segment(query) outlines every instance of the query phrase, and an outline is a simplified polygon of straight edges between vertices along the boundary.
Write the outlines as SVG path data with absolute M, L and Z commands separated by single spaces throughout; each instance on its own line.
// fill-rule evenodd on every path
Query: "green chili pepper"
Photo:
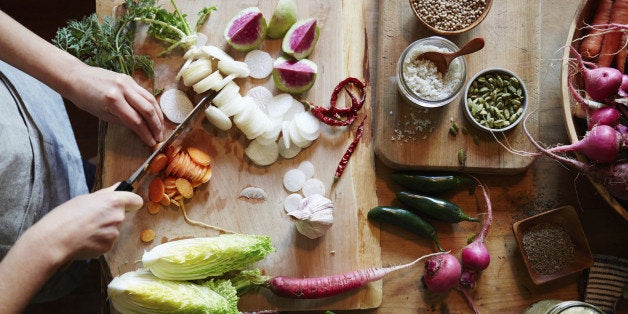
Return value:
M 386 223 L 397 226 L 414 233 L 434 242 L 439 250 L 443 251 L 440 245 L 436 230 L 432 224 L 410 211 L 403 208 L 388 206 L 378 206 L 373 208 L 368 212 L 367 217 L 370 220 Z
M 408 209 L 419 215 L 427 216 L 434 219 L 451 223 L 456 223 L 462 221 L 478 222 L 481 220 L 469 216 L 462 211 L 458 206 L 451 202 L 443 199 L 417 194 L 405 191 L 397 192 L 397 199 L 407 206 L 408 206 Z
M 418 192 L 429 194 L 436 194 L 440 193 L 465 187 L 469 187 L 471 194 L 474 190 L 477 182 L 469 176 L 459 173 L 431 173 L 408 171 L 401 171 L 399 172 L 394 172 L 391 176 L 392 180 L 396 183 L 407 189 Z

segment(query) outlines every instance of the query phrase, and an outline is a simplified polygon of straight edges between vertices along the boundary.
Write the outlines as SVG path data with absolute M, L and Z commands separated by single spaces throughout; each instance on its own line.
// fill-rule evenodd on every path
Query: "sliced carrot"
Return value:
M 183 178 L 179 178 L 178 180 L 177 178 L 176 185 L 177 189 L 181 195 L 182 196 L 187 199 L 191 198 L 193 195 L 193 188 L 191 184 L 187 179 Z
M 167 147 L 166 150 L 166 154 L 168 158 L 169 161 L 173 159 L 174 156 L 180 152 L 182 148 L 180 145 L 174 146 L 170 145 L 172 146 Z
M 211 179 L 212 173 L 212 169 L 211 167 L 207 167 L 204 174 L 202 179 L 201 181 L 202 183 L 206 183 Z
M 160 172 L 165 168 L 168 163 L 168 158 L 165 154 L 161 153 L 157 155 L 156 155 L 149 165 L 149 172 L 153 174 L 156 174 Z
M 161 207 L 162 207 L 160 203 L 158 203 L 150 201 L 149 203 L 148 201 L 147 208 L 148 212 L 153 215 L 157 214 L 161 209 Z
M 155 232 L 151 229 L 146 229 L 141 232 L 140 238 L 142 242 L 147 243 L 152 242 L 155 238 Z
M 164 186 L 167 189 L 176 189 L 176 187 L 175 183 L 177 178 L 175 177 L 167 177 L 163 180 Z
M 149 185 L 149 200 L 152 202 L 159 203 L 163 197 L 164 193 L 164 186 L 162 181 L 160 177 L 154 177 L 150 184 Z
M 176 206 L 179 207 L 181 206 L 178 200 L 174 199 L 171 199 L 171 203 Z
M 161 205 L 165 206 L 169 206 L 170 204 L 170 199 L 169 195 L 168 195 L 165 193 L 160 202 Z
M 192 181 L 191 184 L 193 188 L 199 187 L 199 186 L 203 184 L 203 182 L 199 181 Z
M 596 26 L 606 24 L 609 22 L 611 15 L 611 11 L 613 4 L 613 0 L 601 0 L 599 3 L 592 20 L 590 24 L 592 29 L 582 41 L 579 48 L 581 55 L 586 59 L 590 61 L 594 60 L 600 52 L 604 35 L 603 29 L 596 28 Z
M 211 162 L 211 158 L 208 153 L 196 147 L 189 147 L 188 146 L 187 151 L 193 161 L 199 164 L 204 166 L 208 166 Z

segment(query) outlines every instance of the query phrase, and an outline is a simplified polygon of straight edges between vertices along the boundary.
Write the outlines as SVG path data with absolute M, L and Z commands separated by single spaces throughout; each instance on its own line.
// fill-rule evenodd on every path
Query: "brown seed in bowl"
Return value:
M 445 31 L 456 31 L 467 27 L 477 20 L 482 14 L 486 8 L 486 0 L 414 0 L 412 4 L 425 23 L 437 29 Z

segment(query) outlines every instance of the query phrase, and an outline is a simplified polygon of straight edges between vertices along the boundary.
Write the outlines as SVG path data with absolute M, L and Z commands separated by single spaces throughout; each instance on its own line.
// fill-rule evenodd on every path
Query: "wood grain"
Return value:
M 377 79 L 375 136 L 375 153 L 387 165 L 394 168 L 405 168 L 437 170 L 460 170 L 487 173 L 519 173 L 529 166 L 533 159 L 512 154 L 500 146 L 489 133 L 478 131 L 463 116 L 461 95 L 448 105 L 427 110 L 415 107 L 403 99 L 397 89 L 396 67 L 399 56 L 409 44 L 421 38 L 436 35 L 422 27 L 410 9 L 407 1 L 385 1 L 380 4 L 379 13 L 378 55 L 382 57 L 377 60 L 378 75 Z M 489 67 L 506 68 L 518 74 L 525 81 L 529 95 L 528 113 L 533 113 L 526 123 L 533 136 L 538 135 L 539 81 L 539 63 L 538 50 L 540 18 L 538 10 L 540 1 L 496 1 L 484 21 L 466 34 L 448 37 L 460 47 L 473 37 L 484 37 L 486 44 L 483 50 L 467 56 L 467 81 L 480 70 Z M 532 147 L 519 126 L 506 132 L 495 133 L 498 138 L 519 150 L 532 151 Z M 453 120 L 479 136 L 480 142 L 477 146 L 471 136 L 451 136 L 448 132 Z M 465 165 L 461 166 L 456 156 L 461 148 L 467 153 Z M 420 121 L 429 122 L 422 131 L 416 125 Z
M 368 210 L 377 204 L 375 185 L 373 150 L 370 136 L 366 135 L 353 156 L 345 173 L 332 189 L 331 185 L 337 163 L 353 138 L 355 126 L 347 128 L 324 127 L 320 139 L 293 159 L 281 159 L 269 167 L 258 167 L 251 164 L 244 154 L 244 149 L 249 141 L 236 129 L 225 132 L 215 129 L 205 122 L 196 126 L 186 143 L 208 150 L 212 158 L 213 177 L 208 184 L 200 187 L 186 206 L 190 218 L 238 233 L 270 235 L 277 251 L 255 265 L 270 275 L 309 277 L 337 274 L 368 267 L 380 266 L 379 229 L 370 225 L 365 218 Z M 366 37 L 363 2 L 351 0 L 341 1 L 298 1 L 299 18 L 314 17 L 318 19 L 321 31 L 317 47 L 309 58 L 319 65 L 318 77 L 313 89 L 302 97 L 316 104 L 328 102 L 333 87 L 346 76 L 353 76 L 363 80 L 367 79 Z M 128 213 L 116 246 L 105 257 L 113 276 L 138 268 L 142 253 L 158 244 L 174 239 L 217 235 L 216 231 L 189 225 L 184 222 L 181 210 L 169 209 L 152 216 L 143 208 L 135 212 Z M 335 209 L 333 226 L 321 239 L 311 240 L 298 234 L 291 219 L 283 212 L 283 200 L 290 193 L 283 188 L 282 179 L 285 172 L 296 167 L 307 159 L 315 165 L 315 177 L 324 182 Z M 295 302 L 273 296 L 265 289 L 243 296 L 240 302 L 240 310 L 247 311 L 270 309 L 292 310 L 373 308 L 381 303 L 381 282 L 376 282 L 354 293 L 327 299 Z M 109 125 L 104 138 L 103 171 L 102 178 L 105 186 L 126 178 L 150 154 L 150 149 L 142 145 L 138 138 L 128 130 L 117 126 Z M 222 34 L 227 21 L 240 10 L 250 6 L 258 6 L 269 19 L 277 1 L 212 1 L 177 1 L 177 7 L 192 19 L 203 6 L 217 5 L 217 10 L 200 31 L 208 35 L 210 44 L 223 47 L 238 60 L 242 60 L 245 55 L 228 49 Z M 156 59 L 157 88 L 184 88 L 173 79 L 183 61 L 180 50 L 168 57 Z M 249 186 L 263 187 L 269 197 L 264 203 L 237 198 L 241 190 Z M 140 36 L 138 40 L 138 51 L 154 55 L 164 47 L 152 39 Z M 247 79 L 238 81 L 242 95 L 253 86 L 264 85 L 278 95 L 271 79 L 257 80 Z M 154 229 L 157 235 L 155 242 L 148 245 L 139 242 L 139 233 L 146 228 Z M 266 40 L 261 47 L 276 58 L 280 53 L 280 40 Z M 142 196 L 146 195 L 146 181 L 137 191 Z M 371 106 L 367 101 L 364 111 L 369 114 Z M 370 134 L 370 119 L 365 127 Z M 164 7 L 172 10 L 168 2 Z

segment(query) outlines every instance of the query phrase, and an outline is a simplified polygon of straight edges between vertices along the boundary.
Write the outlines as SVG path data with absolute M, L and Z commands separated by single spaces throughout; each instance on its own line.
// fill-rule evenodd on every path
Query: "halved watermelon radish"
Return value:
M 267 26 L 265 18 L 259 8 L 255 7 L 249 7 L 238 12 L 227 25 L 224 32 L 224 36 L 228 44 L 238 51 L 245 52 L 252 50 L 259 46 L 266 36 Z
M 306 58 L 311 54 L 317 42 L 319 35 L 319 29 L 316 18 L 309 18 L 297 22 L 290 28 L 284 37 L 282 43 L 282 50 L 287 54 L 299 60 Z
M 278 57 L 274 63 L 273 74 L 273 79 L 277 88 L 282 91 L 293 94 L 299 94 L 308 91 L 313 85 L 316 79 L 317 73 L 317 65 L 313 62 L 307 59 L 297 60 L 291 59 L 287 59 L 283 57 Z

